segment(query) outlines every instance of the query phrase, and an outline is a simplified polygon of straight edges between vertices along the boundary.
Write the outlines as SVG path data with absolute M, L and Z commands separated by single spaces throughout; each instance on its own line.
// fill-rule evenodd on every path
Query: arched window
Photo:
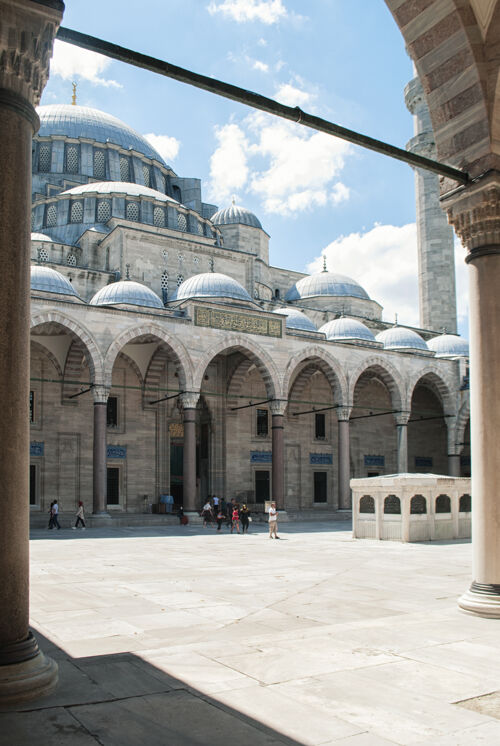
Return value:
M 178 274 L 177 279 L 177 287 L 179 287 L 184 281 L 184 277 L 182 274 Z
M 142 169 L 144 184 L 147 188 L 151 186 L 151 170 L 150 166 L 146 164 L 142 164 Z
M 46 212 L 46 227 L 52 227 L 56 226 L 57 216 L 57 210 L 56 205 L 52 204 L 47 207 Z
M 106 165 L 105 154 L 104 150 L 100 149 L 94 149 L 93 160 L 93 174 L 95 178 L 106 179 Z
M 465 494 L 460 497 L 459 504 L 459 512 L 471 512 L 471 495 L 467 494 Z
M 426 498 L 422 495 L 418 494 L 411 497 L 410 508 L 410 514 L 420 515 L 428 513 L 427 512 Z
M 275 291 L 274 295 L 276 299 L 280 299 L 280 292 L 279 288 L 276 288 Z
M 375 502 L 373 497 L 369 495 L 365 495 L 361 497 L 359 505 L 359 512 L 364 513 L 375 514 Z
M 41 248 L 38 253 L 38 261 L 43 262 L 48 262 L 49 260 L 49 256 L 48 252 L 45 248 Z
M 164 208 L 160 207 L 154 207 L 153 214 L 153 224 L 157 227 L 165 227 L 165 212 Z
M 71 174 L 77 174 L 79 171 L 79 146 L 75 144 L 66 145 L 65 154 L 66 165 L 65 166 L 65 172 Z
M 120 172 L 120 180 L 124 182 L 130 182 L 130 163 L 129 158 L 124 156 L 120 156 L 119 160 Z
M 126 209 L 126 218 L 131 221 L 135 221 L 135 222 L 139 221 L 139 203 L 135 202 L 127 202 Z
M 111 215 L 111 201 L 106 199 L 102 199 L 97 201 L 97 222 L 102 223 L 106 223 L 110 219 Z
M 66 262 L 68 266 L 76 266 L 77 262 L 76 257 L 74 254 L 68 254 L 67 257 Z
M 435 509 L 436 514 L 441 513 L 451 513 L 451 501 L 449 496 L 442 494 L 436 498 Z
M 188 230 L 187 229 L 187 223 L 186 216 L 182 213 L 179 212 L 177 216 L 177 221 L 179 230 L 184 231 Z
M 172 195 L 175 200 L 179 202 L 182 202 L 182 197 L 180 188 L 176 185 L 172 185 Z
M 384 514 L 401 514 L 401 503 L 399 498 L 395 495 L 388 495 L 384 501 Z
M 79 201 L 74 201 L 71 203 L 70 218 L 70 223 L 81 223 L 83 220 L 83 202 Z
M 203 229 L 203 224 L 198 221 L 197 222 L 197 233 L 202 236 L 204 232 Z
M 51 143 L 44 143 L 39 145 L 38 162 L 38 170 L 41 172 L 50 172 L 51 167 L 51 163 L 52 147 Z
M 161 276 L 161 288 L 164 290 L 168 290 L 168 286 L 169 276 L 167 270 L 163 271 L 163 272 Z

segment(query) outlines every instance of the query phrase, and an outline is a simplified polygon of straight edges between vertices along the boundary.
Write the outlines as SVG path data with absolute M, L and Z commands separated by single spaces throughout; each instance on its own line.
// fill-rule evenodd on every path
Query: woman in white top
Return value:
M 280 539 L 277 535 L 277 516 L 276 503 L 272 502 L 268 512 L 269 528 L 269 538 L 273 538 L 273 533 L 275 539 Z

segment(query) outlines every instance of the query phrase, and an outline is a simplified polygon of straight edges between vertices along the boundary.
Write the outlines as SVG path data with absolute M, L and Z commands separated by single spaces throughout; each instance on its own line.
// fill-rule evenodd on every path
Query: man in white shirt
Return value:
M 269 528 L 269 538 L 273 538 L 273 534 L 275 539 L 280 539 L 277 535 L 277 516 L 276 503 L 272 502 L 268 512 Z

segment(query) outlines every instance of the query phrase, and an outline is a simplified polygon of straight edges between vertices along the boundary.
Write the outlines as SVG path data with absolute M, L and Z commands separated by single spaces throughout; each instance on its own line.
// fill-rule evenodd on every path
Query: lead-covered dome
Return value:
M 364 324 L 358 320 L 347 317 L 342 317 L 328 322 L 321 327 L 319 331 L 324 333 L 328 340 L 351 342 L 366 342 L 375 343 L 376 339 L 371 330 Z
M 171 300 L 184 300 L 192 298 L 226 298 L 248 302 L 252 300 L 245 288 L 232 278 L 222 273 L 210 272 L 196 275 L 184 281 L 178 288 Z
M 450 334 L 443 334 L 433 338 L 426 343 L 429 349 L 435 352 L 436 357 L 469 357 L 469 342 L 458 335 Z
M 254 213 L 243 207 L 233 204 L 231 206 L 218 210 L 211 218 L 212 224 L 219 225 L 240 224 L 262 229 L 262 226 L 259 220 Z
M 408 328 L 399 326 L 393 326 L 383 331 L 376 335 L 376 340 L 383 343 L 384 349 L 405 351 L 403 350 L 419 350 L 428 352 L 429 348 L 423 338 L 416 332 Z
M 40 127 L 36 137 L 43 137 L 64 136 L 77 139 L 88 139 L 101 143 L 111 143 L 119 146 L 124 149 L 137 151 L 147 157 L 166 165 L 163 159 L 146 139 L 116 117 L 96 109 L 82 106 L 57 104 L 37 107 L 37 112 L 40 118 Z
M 108 196 L 113 193 L 122 194 L 133 197 L 147 197 L 164 202 L 169 202 L 177 204 L 178 206 L 179 202 L 165 194 L 149 187 L 131 182 L 111 181 L 105 181 L 101 182 L 93 182 L 77 186 L 62 192 L 61 195 L 65 195 L 76 196 L 96 193 L 100 195 L 104 195 Z
M 63 295 L 79 297 L 72 285 L 66 277 L 59 272 L 51 268 L 38 265 L 31 265 L 31 290 L 54 293 Z
M 32 232 L 31 235 L 31 240 L 33 241 L 48 242 L 53 242 L 53 239 L 49 236 L 45 234 L 36 232 Z
M 123 280 L 107 285 L 97 292 L 90 301 L 90 305 L 99 306 L 103 306 L 123 304 L 163 309 L 164 305 L 161 299 L 148 287 L 137 282 L 129 280 Z
M 332 297 L 347 296 L 370 300 L 369 296 L 363 288 L 353 279 L 344 275 L 339 274 L 326 271 L 323 271 L 303 278 L 296 282 L 285 295 L 285 301 L 297 301 L 320 296 Z
M 296 308 L 280 308 L 273 311 L 273 313 L 285 315 L 286 317 L 286 328 L 295 330 L 316 332 L 317 328 L 314 324 L 303 312 Z

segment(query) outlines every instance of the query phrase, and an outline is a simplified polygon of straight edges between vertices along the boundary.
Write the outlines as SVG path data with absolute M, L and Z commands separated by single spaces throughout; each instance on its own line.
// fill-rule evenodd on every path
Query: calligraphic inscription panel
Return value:
M 271 337 L 282 338 L 282 319 L 272 319 L 257 315 L 197 307 L 195 307 L 195 325 L 200 326 L 232 331 L 254 334 Z

